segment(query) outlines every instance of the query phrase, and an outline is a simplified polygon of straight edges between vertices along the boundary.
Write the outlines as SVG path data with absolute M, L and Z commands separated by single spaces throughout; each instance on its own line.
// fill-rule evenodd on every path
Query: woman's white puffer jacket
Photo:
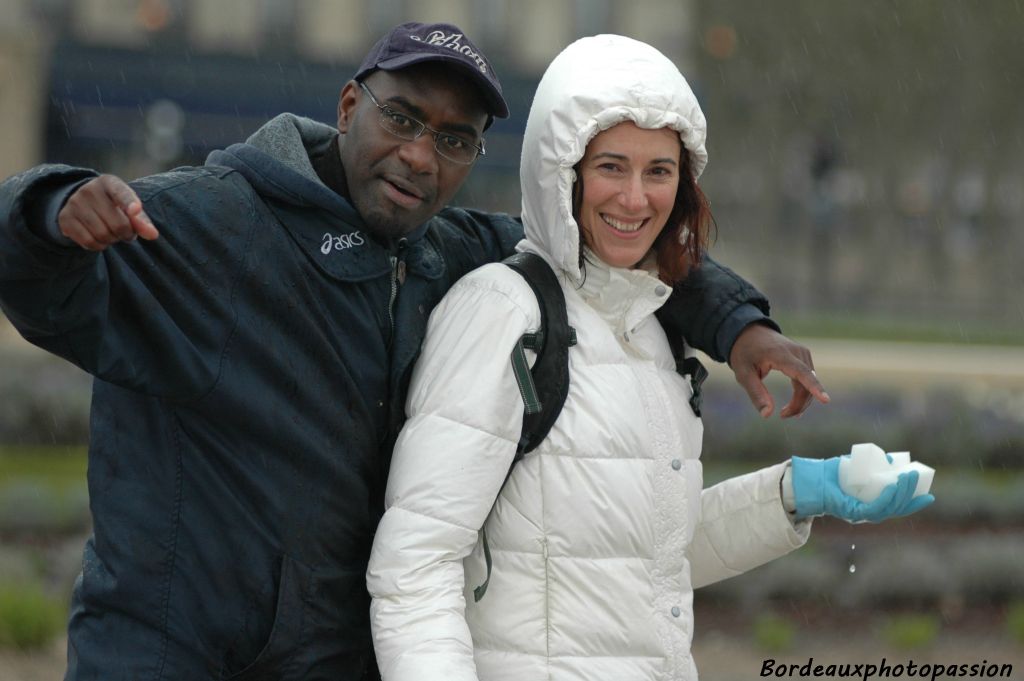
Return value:
M 572 168 L 595 133 L 628 119 L 643 127 L 673 127 L 692 154 L 697 174 L 705 164 L 705 120 L 688 85 L 671 62 L 649 46 L 617 35 L 578 40 L 555 59 L 540 83 L 527 125 L 522 164 L 524 248 L 542 254 L 561 276 L 570 321 L 580 340 L 570 351 L 570 391 L 561 414 L 545 442 L 516 465 L 504 485 L 521 431 L 523 406 L 509 359 L 519 337 L 539 326 L 538 304 L 526 282 L 504 265 L 487 265 L 459 281 L 432 314 L 423 352 L 413 376 L 407 407 L 409 419 L 396 446 L 387 489 L 387 509 L 376 536 L 368 572 L 374 640 L 383 681 L 641 681 L 697 679 L 691 655 L 693 588 L 743 572 L 795 549 L 806 541 L 810 523 L 792 524 L 780 501 L 781 464 L 702 490 L 701 452 L 702 424 L 689 405 L 690 383 L 676 372 L 665 334 L 652 313 L 668 298 L 669 289 L 648 271 L 608 268 L 589 255 L 584 277 L 578 265 L 579 230 L 571 215 Z M 494 565 L 485 595 L 476 603 L 472 591 L 488 577 L 480 530 L 484 528 Z

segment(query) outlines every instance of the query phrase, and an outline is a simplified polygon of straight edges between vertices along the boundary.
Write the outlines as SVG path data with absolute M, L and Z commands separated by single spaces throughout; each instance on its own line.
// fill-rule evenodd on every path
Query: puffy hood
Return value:
M 336 129 L 313 120 L 286 113 L 272 118 L 248 138 L 245 143 L 233 144 L 226 149 L 213 151 L 207 158 L 207 164 L 231 167 L 243 175 L 260 194 L 299 205 L 316 205 L 338 212 L 353 211 L 347 201 L 322 184 L 309 159 L 311 154 L 323 153 L 337 133 Z
M 708 161 L 705 147 L 706 121 L 695 96 L 684 77 L 670 60 L 650 45 L 623 36 L 601 35 L 581 39 L 571 44 L 554 59 L 541 79 L 529 115 L 524 138 L 521 167 L 522 217 L 527 239 L 537 245 L 577 282 L 581 279 L 579 264 L 579 228 L 572 216 L 572 187 L 576 177 L 573 167 L 583 156 L 589 141 L 600 132 L 624 121 L 632 121 L 642 129 L 668 127 L 678 131 L 683 144 L 691 154 L 693 172 L 698 177 Z

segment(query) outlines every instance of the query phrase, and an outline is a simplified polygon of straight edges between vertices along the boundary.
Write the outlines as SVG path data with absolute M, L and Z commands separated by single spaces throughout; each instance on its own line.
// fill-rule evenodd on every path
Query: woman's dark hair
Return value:
M 698 185 L 692 171 L 689 151 L 681 144 L 680 163 L 680 177 L 673 207 L 662 231 L 654 242 L 660 279 L 671 286 L 685 278 L 691 268 L 699 266 L 703 254 L 708 246 L 713 219 L 708 201 Z M 580 230 L 579 261 L 580 269 L 584 269 L 583 255 L 584 237 L 579 218 L 583 192 L 583 179 L 579 163 L 575 167 L 577 179 L 574 184 L 572 213 Z M 680 235 L 684 229 L 688 229 L 686 238 L 680 242 Z
M 680 178 L 673 208 L 664 228 L 655 241 L 659 276 L 665 283 L 672 285 L 686 277 L 691 268 L 699 266 L 704 252 L 708 247 L 713 219 L 708 201 L 698 185 L 692 171 L 690 152 L 682 145 L 679 164 Z M 679 238 L 684 229 L 689 229 L 684 240 Z

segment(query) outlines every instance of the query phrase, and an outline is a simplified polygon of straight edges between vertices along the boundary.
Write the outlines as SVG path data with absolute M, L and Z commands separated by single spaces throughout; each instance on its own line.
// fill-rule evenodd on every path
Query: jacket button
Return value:
M 672 616 L 677 618 L 680 616 L 681 612 L 679 607 L 675 606 L 673 606 L 671 610 L 671 612 Z
M 677 471 L 681 469 L 682 465 L 681 460 L 677 459 L 673 459 L 671 463 L 672 468 Z
M 660 285 L 656 287 L 655 292 L 656 296 L 661 296 L 665 295 L 667 291 L 666 287 Z

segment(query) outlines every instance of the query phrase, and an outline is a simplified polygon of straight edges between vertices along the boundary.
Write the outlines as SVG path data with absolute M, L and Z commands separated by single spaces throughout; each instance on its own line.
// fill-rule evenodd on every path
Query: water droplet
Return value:
M 856 572 L 856 566 L 853 564 L 852 563 L 849 567 L 849 571 L 851 574 Z

